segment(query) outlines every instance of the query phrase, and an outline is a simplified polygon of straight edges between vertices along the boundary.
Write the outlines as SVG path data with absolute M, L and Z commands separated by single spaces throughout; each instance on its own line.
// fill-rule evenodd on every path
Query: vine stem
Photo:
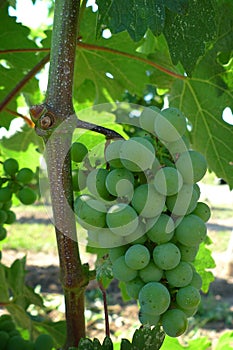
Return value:
M 101 281 L 98 282 L 99 288 L 102 294 L 104 307 L 105 323 L 105 335 L 108 337 L 110 337 L 110 331 L 109 318 L 108 313 L 107 298 L 106 291 Z
M 60 277 L 64 292 L 67 333 L 66 341 L 62 349 L 66 350 L 70 347 L 78 346 L 79 340 L 85 336 L 84 295 L 85 288 L 88 282 L 88 276 L 89 272 L 87 266 L 82 265 L 79 250 L 74 211 L 73 210 L 73 200 L 70 150 L 73 130 L 68 127 L 69 116 L 74 113 L 72 101 L 73 78 L 75 57 L 77 39 L 77 27 L 80 4 L 80 0 L 55 0 L 54 20 L 51 47 L 49 77 L 46 98 L 46 104 L 51 114 L 43 116 L 46 122 L 52 116 L 55 126 L 60 125 L 60 127 L 51 130 L 46 134 L 45 128 L 48 124 L 41 122 L 36 125 L 39 134 L 43 135 L 46 146 L 46 158 L 50 190 L 54 224 L 55 228 L 60 266 Z

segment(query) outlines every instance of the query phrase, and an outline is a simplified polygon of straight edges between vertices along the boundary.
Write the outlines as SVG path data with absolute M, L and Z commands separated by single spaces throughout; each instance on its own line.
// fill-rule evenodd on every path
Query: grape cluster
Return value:
M 189 148 L 189 142 L 185 135 L 187 131 L 186 117 L 177 108 L 168 108 L 161 111 L 155 107 L 150 109 L 146 108 L 142 113 L 139 120 L 142 131 L 139 135 L 126 140 L 121 139 L 111 142 L 105 149 L 106 166 L 97 168 L 88 172 L 85 183 L 87 190 L 75 199 L 74 207 L 78 222 L 88 231 L 88 243 L 93 246 L 109 248 L 109 257 L 112 263 L 113 276 L 124 283 L 129 296 L 138 300 L 140 305 L 139 318 L 140 322 L 152 326 L 160 324 L 169 336 L 175 337 L 180 335 L 186 330 L 188 317 L 194 315 L 200 302 L 200 289 L 202 285 L 202 281 L 193 264 L 200 245 L 205 239 L 207 232 L 205 223 L 210 217 L 209 207 L 204 203 L 198 202 L 200 195 L 200 189 L 197 182 L 201 180 L 207 169 L 206 159 L 198 152 Z
M 54 348 L 54 344 L 53 340 L 51 336 L 47 334 L 42 334 L 38 336 L 34 342 L 24 339 L 16 328 L 14 323 L 10 315 L 6 314 L 0 317 L 0 350 L 43 350 L 51 350 Z
M 30 187 L 35 177 L 35 175 L 31 169 L 27 168 L 23 168 L 19 169 L 18 161 L 12 158 L 9 158 L 3 162 L 2 161 L 3 170 L 2 174 L 0 178 L 0 240 L 3 240 L 7 236 L 7 231 L 4 225 L 8 224 L 12 224 L 16 219 L 15 213 L 11 210 L 12 204 L 12 197 L 14 193 L 17 196 L 21 203 L 27 205 L 34 203 L 37 197 L 36 192 Z

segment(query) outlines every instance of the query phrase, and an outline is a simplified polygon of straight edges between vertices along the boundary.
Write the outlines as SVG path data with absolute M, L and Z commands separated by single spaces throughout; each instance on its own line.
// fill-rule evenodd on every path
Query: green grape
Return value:
M 193 188 L 196 193 L 198 200 L 200 198 L 201 192 L 199 185 L 196 183 L 193 185 Z
M 8 333 L 4 331 L 1 330 L 0 333 L 0 350 L 4 350 L 6 347 L 7 343 L 9 339 L 10 338 Z
M 19 168 L 19 164 L 18 164 L 17 160 L 13 159 L 14 158 L 10 158 L 5 161 L 4 160 L 3 166 L 4 170 L 6 173 L 7 174 L 11 176 L 15 175 L 15 173 L 17 173 Z
M 0 241 L 6 238 L 7 234 L 7 232 L 5 228 L 1 225 L 0 226 Z
M 140 216 L 147 218 L 153 218 L 159 215 L 160 215 L 164 208 L 165 202 L 165 196 L 164 196 L 157 192 L 153 184 L 144 184 L 139 186 L 135 189 L 132 201 L 132 205 Z
M 118 140 L 111 143 L 106 147 L 105 152 L 105 158 L 106 160 L 112 167 L 117 168 L 122 168 L 123 166 L 120 159 L 120 150 L 122 145 L 124 144 L 125 140 Z
M 1 188 L 0 191 L 0 202 L 4 202 L 2 203 L 8 202 L 10 201 L 12 196 L 12 192 L 9 187 L 3 187 L 5 188 Z
M 31 341 L 26 341 L 25 344 L 25 350 L 34 350 L 34 343 Z
M 120 246 L 124 244 L 124 240 L 122 236 L 114 233 L 109 229 L 107 228 L 102 229 L 104 230 L 99 230 L 98 233 L 98 242 L 100 247 L 103 248 L 109 248 L 116 247 Z
M 20 332 L 16 329 L 13 330 L 8 333 L 10 337 L 19 336 L 20 336 Z
M 128 249 L 125 254 L 125 261 L 127 265 L 131 268 L 135 270 L 140 270 L 147 266 L 149 264 L 150 258 L 150 253 L 148 249 L 148 248 L 143 245 L 139 244 L 134 244 L 136 245 L 133 245 L 129 248 Z
M 85 171 L 81 169 L 75 169 L 73 170 L 72 171 L 72 183 L 73 191 L 78 192 L 79 192 L 85 189 L 86 187 L 87 175 Z
M 145 312 L 141 309 L 139 311 L 139 320 L 143 325 L 156 326 L 158 323 L 160 319 L 160 315 L 156 315 L 147 313 Z
M 176 162 L 176 166 L 183 178 L 183 181 L 188 184 L 193 184 L 201 180 L 204 176 L 207 170 L 207 164 L 205 159 L 203 155 L 196 151 L 190 150 L 190 151 L 182 153 Z
M 37 196 L 36 192 L 32 190 L 32 189 L 28 187 L 24 187 L 17 194 L 19 199 L 22 204 L 28 205 L 32 204 L 36 201 L 37 197 Z
M 90 172 L 87 177 L 87 185 L 88 189 L 91 193 L 92 194 L 98 198 L 104 199 L 108 201 L 110 201 L 114 199 L 114 197 L 109 192 L 105 184 L 107 176 L 108 176 L 109 172 L 107 169 L 103 169 L 101 168 L 99 169 L 95 169 Z
M 11 315 L 8 314 L 4 314 L 0 316 L 0 329 L 1 327 L 2 322 L 9 321 L 13 322 L 12 319 Z
M 176 194 L 181 188 L 183 184 L 183 180 L 181 174 L 175 168 L 169 167 L 162 167 L 155 175 L 154 180 L 153 182 L 155 187 L 158 192 L 164 195 L 169 196 Z
M 175 108 L 168 108 L 163 110 L 162 110 L 161 114 L 157 116 L 156 120 L 155 121 L 155 132 L 159 139 L 161 139 L 168 142 L 173 142 L 179 139 L 183 136 L 186 131 L 186 119 L 182 112 Z
M 7 320 L 7 318 L 5 321 L 1 322 L 1 328 L 0 326 L 1 331 L 4 331 L 9 333 L 10 332 L 14 330 L 15 330 L 15 325 L 13 321 L 12 320 L 12 319 Z
M 173 219 L 169 216 L 165 214 L 161 214 L 160 216 L 154 219 L 148 220 L 147 225 L 147 235 L 150 240 L 155 243 L 159 244 L 168 242 L 172 238 L 174 233 L 175 227 Z
M 137 229 L 139 223 L 137 214 L 135 210 L 130 206 L 126 204 L 122 203 L 118 203 L 109 208 L 108 213 L 107 211 L 106 219 L 107 225 L 113 233 L 114 233 L 121 236 L 126 236 L 133 232 Z
M 201 218 L 204 222 L 207 222 L 210 218 L 211 214 L 210 209 L 207 204 L 202 202 L 198 202 L 196 207 L 192 213 L 192 214 L 196 215 Z
M 179 306 L 184 309 L 192 309 L 198 306 L 201 300 L 201 297 L 199 292 L 197 288 L 194 287 L 189 285 L 189 286 L 184 287 L 179 289 L 176 295 L 176 301 Z
M 118 257 L 113 263 L 112 267 L 113 277 L 117 279 L 124 282 L 128 282 L 134 279 L 137 275 L 137 271 L 132 269 L 129 267 L 128 266 L 125 261 L 125 257 L 123 256 Z
M 178 241 L 182 244 L 188 246 L 196 246 L 203 242 L 206 237 L 207 230 L 204 221 L 199 218 L 198 216 L 191 214 L 189 215 L 184 217 L 177 227 L 175 233 L 175 235 Z
M 110 260 L 112 263 L 118 258 L 121 256 L 124 256 L 126 251 L 128 248 L 128 246 L 118 246 L 120 247 L 116 247 L 109 249 L 109 256 Z
M 147 131 L 151 133 L 152 134 L 154 134 L 154 128 L 156 117 L 157 115 L 161 113 L 160 109 L 154 106 L 152 106 L 148 108 L 144 108 L 140 116 L 139 121 L 140 125 L 142 129 Z
M 162 315 L 161 320 L 162 325 L 165 332 L 168 336 L 173 337 L 177 337 L 184 333 L 186 331 L 188 323 L 187 318 L 187 317 L 184 312 L 178 309 L 172 309 L 167 311 Z
M 34 176 L 34 174 L 32 170 L 28 168 L 24 168 L 20 169 L 16 176 L 16 180 L 21 183 L 23 184 L 27 184 L 31 182 Z
M 168 150 L 175 160 L 177 159 L 177 155 L 179 155 L 184 152 L 187 152 L 190 145 L 189 146 L 189 141 L 187 137 L 185 135 L 181 138 L 173 142 L 166 143 L 165 145 Z
M 172 196 L 168 196 L 166 200 L 166 205 L 168 209 L 173 215 L 180 216 L 187 215 L 191 213 L 195 208 L 197 204 L 198 196 L 197 192 L 196 191 L 192 185 L 184 184 L 178 193 Z
M 5 210 L 1 210 L 0 208 L 0 225 L 6 222 L 7 218 L 7 214 Z
M 159 315 L 165 312 L 168 308 L 170 304 L 170 294 L 167 288 L 162 284 L 158 282 L 149 282 L 142 287 L 139 293 L 139 298 L 138 296 L 140 307 L 141 305 L 141 310 L 146 313 L 155 315 Z
M 126 243 L 139 244 L 144 244 L 147 239 L 146 234 L 145 236 L 146 229 L 145 224 L 143 222 L 139 221 L 139 223 L 136 229 L 131 233 L 125 237 L 125 241 Z
M 83 144 L 79 142 L 74 142 L 71 147 L 71 158 L 74 162 L 78 163 L 82 162 L 85 157 L 88 153 L 88 151 L 87 147 Z
M 42 350 L 40 349 L 47 350 L 51 350 L 53 348 L 54 344 L 54 342 L 51 336 L 47 334 L 40 334 L 37 338 L 34 345 L 34 350 Z
M 128 170 L 124 168 L 117 168 L 119 169 L 114 169 L 108 173 L 108 174 L 105 181 L 107 190 L 113 195 L 118 197 L 122 197 L 126 196 L 130 198 L 131 200 L 133 193 L 134 189 L 133 184 L 134 186 L 134 177 L 133 173 Z
M 193 273 L 193 277 L 190 283 L 190 285 L 194 287 L 199 290 L 201 289 L 202 285 L 202 279 L 200 275 L 195 270 Z
M 194 261 L 199 249 L 199 245 L 191 246 L 186 246 L 182 244 L 178 243 L 177 245 L 181 253 L 181 260 L 187 262 L 192 262 Z
M 74 202 L 74 209 L 75 213 L 77 216 L 78 221 L 84 228 L 89 229 L 97 229 L 102 228 L 106 226 L 106 208 L 104 204 L 100 201 L 96 200 L 89 196 L 85 195 L 80 195 L 82 196 L 77 197 Z
M 191 266 L 186 262 L 181 261 L 174 269 L 169 270 L 165 272 L 165 276 L 168 282 L 171 286 L 178 287 L 184 287 L 188 285 L 191 281 L 193 277 L 193 272 Z
M 161 269 L 157 266 L 155 264 L 153 261 L 150 261 L 148 265 L 144 268 L 139 271 L 139 275 L 142 281 L 146 283 L 151 282 L 159 282 L 161 279 L 163 275 L 163 270 Z
M 134 137 L 130 139 L 125 141 L 124 142 L 121 147 L 120 152 L 120 157 L 121 161 L 125 168 L 131 171 L 136 172 L 141 172 L 151 168 L 155 157 L 154 148 L 150 142 L 144 138 L 140 137 Z
M 134 299 L 138 299 L 138 296 L 141 289 L 145 284 L 139 277 L 136 277 L 136 278 L 128 282 L 126 282 L 126 289 L 127 293 L 130 297 Z
M 1 202 L 0 200 L 0 204 L 2 204 L 2 205 L 2 209 L 6 211 L 10 209 L 12 205 L 12 201 L 10 199 L 9 201 L 2 203 Z
M 183 309 L 177 305 L 177 308 L 184 312 L 185 314 L 188 318 L 193 316 L 197 313 L 198 309 L 198 307 L 186 309 Z
M 174 268 L 179 264 L 181 256 L 180 252 L 178 248 L 175 244 L 171 243 L 165 243 L 155 247 L 153 251 L 153 258 L 156 265 L 160 268 L 164 270 L 169 270 Z
M 11 224 L 15 222 L 16 220 L 16 215 L 13 211 L 9 210 L 6 211 L 7 217 L 7 218 L 5 222 L 5 224 Z

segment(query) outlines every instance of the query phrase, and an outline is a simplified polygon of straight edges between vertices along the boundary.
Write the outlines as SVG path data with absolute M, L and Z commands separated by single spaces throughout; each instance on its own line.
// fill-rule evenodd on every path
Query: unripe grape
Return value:
M 109 229 L 107 228 L 102 229 L 98 231 L 97 230 L 98 235 L 98 239 L 99 247 L 104 248 L 109 248 L 121 246 L 123 244 L 125 244 L 124 241 L 123 237 L 114 233 Z
M 179 250 L 177 246 L 175 244 L 171 243 L 165 243 L 155 247 L 153 251 L 153 258 L 156 265 L 160 268 L 164 270 L 169 270 L 174 268 L 179 264 L 181 255 Z
M 73 191 L 75 191 L 79 192 L 86 188 L 87 175 L 86 172 L 81 169 L 76 169 L 72 170 L 72 183 Z
M 154 134 L 154 128 L 156 117 L 157 115 L 161 113 L 160 109 L 154 106 L 150 106 L 149 108 L 144 108 L 140 116 L 139 121 L 140 125 L 142 129 L 147 131 L 151 133 L 152 134 Z
M 184 333 L 187 328 L 188 323 L 187 318 L 187 317 L 184 312 L 178 309 L 172 309 L 167 311 L 162 315 L 161 320 L 163 328 L 166 334 L 171 337 L 177 337 Z
M 126 282 L 126 289 L 127 293 L 130 297 L 134 299 L 138 299 L 138 296 L 141 289 L 145 284 L 139 277 L 136 277 L 136 278 L 128 282 Z
M 176 194 L 181 188 L 183 184 L 183 180 L 181 175 L 178 170 L 172 167 L 163 167 L 156 173 L 154 179 L 153 183 L 155 187 L 158 192 L 164 195 L 169 196 Z
M 203 242 L 206 237 L 207 230 L 204 221 L 199 218 L 198 216 L 191 214 L 189 215 L 184 217 L 177 227 L 175 233 L 175 235 L 178 241 L 182 244 L 188 246 L 196 246 Z
M 124 237 L 126 243 L 137 244 L 142 244 L 146 242 L 147 238 L 146 233 L 145 235 L 146 230 L 145 225 L 143 222 L 139 221 L 139 223 L 137 227 L 133 232 L 128 235 Z
M 202 279 L 200 275 L 196 272 L 193 272 L 193 277 L 190 283 L 190 285 L 198 289 L 199 290 L 201 289 L 202 285 Z
M 19 168 L 19 165 L 17 161 L 18 160 L 12 159 L 14 158 L 10 158 L 5 161 L 4 160 L 3 166 L 4 170 L 6 173 L 7 174 L 11 176 L 15 175 L 15 172 L 16 174 Z
M 173 219 L 169 216 L 165 214 L 161 214 L 160 216 L 155 218 L 155 219 L 148 220 L 147 225 L 148 229 L 147 234 L 148 238 L 153 242 L 159 244 L 168 242 L 172 238 L 174 233 L 175 227 Z
M 196 191 L 192 185 L 184 184 L 178 193 L 172 196 L 168 196 L 166 200 L 166 205 L 168 209 L 173 215 L 180 216 L 187 215 L 191 213 L 195 208 L 197 204 L 198 196 L 197 192 Z
M 18 197 L 22 204 L 28 205 L 33 204 L 36 200 L 37 196 L 36 192 L 32 190 L 32 189 L 28 187 L 24 187 L 17 193 Z
M 7 232 L 5 228 L 1 225 L 0 226 L 0 241 L 6 238 Z
M 100 201 L 96 200 L 89 196 L 84 195 L 80 195 L 82 196 L 77 197 L 74 202 L 74 209 L 76 216 L 77 214 L 78 221 L 84 228 L 89 229 L 98 229 L 106 226 L 106 208 L 104 204 Z
M 192 262 L 194 261 L 199 249 L 199 245 L 191 246 L 186 246 L 180 243 L 177 243 L 177 245 L 181 253 L 181 260 L 187 262 Z
M 192 213 L 192 214 L 196 215 L 201 218 L 204 222 L 207 222 L 210 218 L 211 214 L 210 209 L 207 204 L 202 202 L 198 202 L 196 207 Z
M 119 258 L 114 261 L 112 266 L 113 276 L 117 279 L 124 282 L 128 282 L 134 279 L 137 275 L 137 271 L 132 269 L 126 264 L 124 255 L 119 257 Z
M 118 258 L 121 256 L 124 256 L 126 251 L 128 248 L 128 246 L 118 246 L 120 247 L 116 247 L 109 249 L 109 257 L 112 263 Z
M 164 141 L 171 142 L 173 142 L 179 139 L 183 136 L 186 131 L 186 119 L 182 112 L 175 108 L 168 108 L 163 110 L 162 110 L 161 114 L 157 116 L 157 117 L 155 121 L 155 132 L 158 137 Z
M 126 204 L 122 203 L 120 203 L 113 205 L 108 211 L 106 217 L 106 221 L 108 226 L 112 232 L 121 236 L 126 236 L 135 231 L 138 225 L 138 217 L 136 211 L 130 206 Z
M 163 270 L 156 266 L 153 261 L 150 261 L 148 265 L 139 271 L 139 275 L 143 282 L 147 283 L 150 282 L 159 282 L 161 279 L 163 275 Z
M 1 188 L 0 191 L 0 202 L 4 202 L 2 203 L 8 202 L 10 201 L 12 196 L 12 191 L 7 187 L 3 187 L 5 188 Z
M 4 331 L 0 331 L 0 350 L 2 350 L 6 349 L 6 346 L 9 340 L 9 338 L 10 338 L 8 333 Z
M 129 196 L 130 200 L 131 199 L 133 194 L 134 188 L 133 189 L 134 181 L 134 177 L 133 173 L 128 170 L 124 168 L 114 169 L 108 173 L 108 174 L 105 181 L 107 190 L 113 195 L 119 197 Z
M 177 159 L 177 156 L 184 152 L 187 152 L 189 147 L 189 142 L 188 138 L 184 135 L 179 139 L 173 142 L 166 143 L 165 145 L 168 150 L 175 160 Z
M 131 268 L 136 270 L 140 270 L 147 266 L 149 264 L 150 258 L 150 253 L 148 249 L 143 245 L 139 244 L 135 244 L 129 248 L 128 249 L 125 254 L 125 261 L 127 265 Z
M 157 192 L 153 185 L 154 184 L 144 184 L 139 186 L 135 189 L 132 201 L 132 205 L 140 216 L 147 218 L 153 218 L 156 216 L 160 215 L 164 208 L 165 202 L 165 196 L 164 196 Z
M 141 309 L 139 311 L 139 320 L 143 325 L 156 326 L 158 324 L 160 317 L 160 315 L 156 315 L 147 313 L 145 312 Z
M 6 222 L 7 218 L 7 212 L 4 210 L 0 210 L 0 225 Z
M 193 184 L 201 180 L 204 176 L 207 170 L 207 164 L 204 156 L 198 152 L 196 151 L 190 150 L 181 154 L 176 162 L 176 166 L 179 171 L 181 174 L 185 183 L 189 184 Z
M 51 336 L 47 334 L 42 334 L 38 336 L 35 342 L 34 347 L 35 350 L 42 350 L 40 349 L 47 350 L 51 350 L 53 348 L 54 344 L 53 340 Z
M 165 276 L 168 282 L 171 286 L 178 287 L 184 287 L 188 285 L 191 281 L 193 277 L 193 272 L 191 267 L 188 263 L 181 261 L 174 269 L 168 270 L 165 272 Z
M 201 300 L 201 297 L 199 292 L 197 288 L 194 287 L 189 285 L 189 286 L 184 287 L 179 289 L 176 295 L 176 301 L 179 306 L 184 309 L 190 309 L 194 308 L 198 306 Z
M 170 294 L 167 288 L 162 284 L 158 282 L 149 282 L 143 287 L 142 288 L 139 293 L 139 301 L 141 308 L 143 312 L 155 315 L 159 315 L 163 313 L 168 309 L 170 302 Z
M 106 160 L 112 167 L 117 168 L 122 168 L 123 166 L 120 159 L 120 151 L 121 147 L 124 142 L 124 140 L 118 140 L 111 143 L 106 147 L 105 152 L 105 158 Z
M 130 139 L 125 141 L 124 142 L 121 147 L 120 152 L 120 156 L 121 162 L 124 166 L 126 168 L 131 171 L 135 172 L 139 172 L 144 171 L 152 167 L 155 155 L 153 145 L 149 141 L 144 138 L 140 137 L 134 137 Z
M 28 168 L 21 168 L 17 174 L 16 176 L 16 180 L 19 182 L 23 184 L 27 184 L 31 182 L 34 176 L 34 174 L 32 170 Z
M 87 155 L 88 151 L 87 147 L 83 144 L 79 142 L 74 142 L 71 147 L 71 157 L 72 161 L 79 163 L 82 162 L 86 155 Z
M 0 206 L 2 204 L 2 205 L 1 209 L 6 210 L 6 211 L 10 209 L 12 205 L 12 201 L 10 199 L 9 201 L 2 203 L 1 202 L 0 200 Z
M 25 350 L 25 345 L 26 341 L 20 336 L 13 336 L 13 337 L 9 339 L 7 345 L 6 350 Z
M 109 201 L 114 199 L 114 197 L 109 192 L 106 186 L 106 179 L 109 173 L 110 172 L 106 169 L 98 168 L 100 169 L 95 169 L 93 170 L 88 174 L 86 182 L 88 189 L 95 197 L 103 199 Z

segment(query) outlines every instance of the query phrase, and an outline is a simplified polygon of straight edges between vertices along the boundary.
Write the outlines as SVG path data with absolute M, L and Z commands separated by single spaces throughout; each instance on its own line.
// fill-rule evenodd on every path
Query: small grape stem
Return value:
M 78 119 L 76 127 L 79 128 L 90 130 L 101 134 L 105 135 L 106 139 L 124 139 L 122 135 L 121 135 L 115 131 L 98 125 Z
M 102 294 L 104 307 L 105 321 L 105 333 L 107 337 L 110 337 L 110 331 L 109 318 L 108 314 L 107 297 L 106 290 L 103 285 L 101 281 L 98 281 L 98 285 Z

